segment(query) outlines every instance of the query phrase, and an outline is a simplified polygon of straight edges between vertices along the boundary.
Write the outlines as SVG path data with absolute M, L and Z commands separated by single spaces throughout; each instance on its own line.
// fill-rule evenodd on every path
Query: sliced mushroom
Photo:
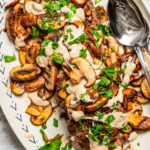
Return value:
M 38 95 L 38 96 L 42 98 L 43 99 L 47 99 L 45 100 L 49 99 L 53 96 L 54 92 L 53 91 L 49 91 L 45 88 L 41 88 L 40 90 L 39 88 Z
M 23 83 L 11 80 L 11 89 L 13 93 L 17 95 L 21 95 L 24 94 L 25 90 L 24 85 Z
M 21 1 L 19 0 L 14 0 L 14 1 L 5 6 L 5 8 L 8 8 L 13 7 Z
M 79 21 L 76 21 L 72 23 L 78 28 L 79 26 L 83 27 L 84 25 L 84 23 Z
M 42 106 L 37 106 L 32 103 L 31 103 L 26 110 L 26 114 L 27 113 L 33 116 L 40 116 L 40 110 L 42 109 L 38 108 Z
M 58 92 L 58 96 L 62 98 L 63 99 L 67 98 L 67 92 L 63 89 Z
M 117 61 L 117 57 L 116 53 L 119 53 L 119 44 L 116 39 L 112 36 L 107 36 L 109 37 L 104 37 L 104 39 L 106 42 L 108 46 L 108 53 L 104 54 L 107 56 L 110 52 L 111 57 L 111 61 L 112 65 L 116 63 Z M 107 64 L 107 61 L 106 62 Z
M 146 117 L 145 117 L 143 121 L 137 126 L 139 127 L 136 127 L 136 130 L 138 130 L 142 131 L 150 129 L 150 118 Z
M 99 96 L 98 90 L 97 90 L 92 89 L 88 90 L 88 92 L 91 98 L 96 100 L 100 97 Z
M 13 8 L 15 12 L 15 20 L 14 29 L 16 33 L 17 37 L 22 37 L 20 36 L 24 37 L 24 39 L 28 38 L 29 37 L 29 33 L 28 35 L 25 29 L 21 24 L 21 16 L 23 13 L 23 11 L 22 11 L 24 8 L 24 4 L 18 3 L 20 4 L 18 4 Z
M 138 115 L 142 115 L 142 112 L 143 110 L 141 105 L 137 103 L 132 103 L 132 108 L 131 113 L 136 113 L 137 114 L 138 112 Z
M 117 95 L 117 94 L 119 90 L 119 86 L 114 82 L 112 82 L 112 84 L 110 86 L 110 90 L 114 91 L 113 92 L 113 96 Z
M 78 8 L 83 8 L 87 1 L 88 0 L 73 0 L 73 2 L 77 9 Z
M 107 99 L 108 98 L 104 97 L 102 98 L 101 98 L 95 103 L 87 106 L 86 109 L 87 112 L 91 112 L 95 111 L 99 109 L 104 105 L 107 100 Z
M 142 93 L 143 93 L 145 97 L 150 98 L 150 88 L 146 79 L 144 80 L 143 81 L 141 85 L 141 87 Z
M 122 93 L 125 97 L 126 95 L 127 100 L 130 101 L 134 102 L 136 100 L 137 96 L 137 91 L 133 90 L 135 89 L 126 88 L 128 89 L 123 89 Z
M 51 16 L 48 12 L 47 14 L 43 14 L 38 16 L 37 23 L 39 27 L 40 28 L 43 30 L 48 30 L 48 28 L 52 26 L 53 22 L 54 23 L 53 27 L 55 31 L 56 30 L 60 29 L 65 26 L 66 23 L 65 22 L 60 20 L 59 22 L 58 17 L 61 17 L 59 16 L 64 17 L 65 17 L 64 14 L 61 14 L 55 13 L 55 15 L 52 21 L 50 20 Z M 43 19 L 47 19 L 46 18 L 50 21 L 48 22 L 44 24 L 43 24 Z M 44 26 L 43 25 L 45 25 L 45 28 L 41 28 Z
M 132 132 L 132 127 L 130 126 L 127 130 L 123 129 L 122 128 L 122 132 L 127 133 L 128 134 Z
M 36 38 L 31 38 L 26 41 L 28 45 L 32 46 L 32 44 L 36 42 L 37 43 L 39 44 L 42 43 L 42 39 L 39 37 L 34 37 Z
M 100 22 L 100 24 L 102 24 L 108 21 L 108 17 L 107 13 L 103 7 L 98 6 L 97 8 L 96 6 L 96 12 Z
M 45 67 L 44 70 L 43 75 L 46 80 L 45 82 L 45 86 L 48 91 L 54 91 L 56 86 L 57 74 L 57 67 L 53 65 L 53 67 L 52 65 L 49 69 L 49 67 Z
M 39 50 L 41 49 L 40 43 L 39 45 L 37 42 L 36 42 L 32 43 L 32 44 L 28 50 L 27 48 L 26 56 L 26 60 L 31 64 L 35 64 L 36 62 L 36 58 L 39 54 Z
M 131 82 L 132 86 L 133 86 L 137 87 L 141 85 L 142 82 L 145 78 L 145 76 L 143 76 L 138 79 L 138 80 Z
M 73 84 L 77 84 L 80 83 L 83 78 L 83 76 L 80 70 L 76 69 L 73 69 L 69 74 L 69 76 Z
M 38 95 L 38 91 L 36 91 L 28 93 L 28 97 L 35 105 L 40 106 L 41 106 L 45 107 L 49 105 L 49 101 L 48 101 L 44 98 L 39 97 Z
M 49 105 L 44 108 L 43 109 L 40 114 L 40 116 L 31 116 L 31 118 L 30 119 L 33 124 L 37 126 L 41 125 L 46 122 L 51 115 L 52 113 L 52 109 L 51 105 Z
M 83 74 L 83 75 L 86 79 L 87 81 L 87 85 L 86 83 L 85 87 L 90 87 L 95 83 L 96 79 L 96 75 L 95 71 L 92 66 L 89 62 L 89 61 L 84 58 L 80 57 L 75 57 L 77 58 L 73 58 L 71 61 L 71 64 L 75 64 L 78 68 Z
M 8 37 L 12 40 L 15 41 L 16 35 L 15 28 L 14 30 L 15 20 L 15 12 L 12 8 L 8 13 L 6 19 L 5 26 L 7 33 Z
M 33 64 L 26 64 L 24 65 L 22 67 L 22 65 L 15 67 L 10 71 L 10 75 L 11 79 L 18 81 L 29 81 L 34 79 L 38 77 L 41 72 L 41 69 L 37 66 Z
M 75 103 L 72 104 L 71 101 L 72 103 L 75 99 L 76 101 L 76 99 L 75 95 L 69 95 L 65 101 L 65 106 L 68 108 L 76 108 L 77 106 L 77 104 Z
M 147 98 L 143 96 L 144 95 L 140 92 L 138 92 L 138 95 L 136 101 L 137 101 L 142 104 L 145 104 L 150 102 L 150 99 Z
M 134 128 L 138 127 L 138 126 L 145 118 L 145 117 L 135 114 L 131 114 L 130 116 L 129 114 L 128 120 L 129 124 Z
M 33 80 L 34 81 L 30 81 L 24 82 L 24 86 L 26 90 L 31 92 L 34 91 L 38 90 L 38 89 L 43 87 L 45 83 L 45 80 L 43 76 L 39 76 L 38 78 Z
M 26 58 L 26 52 L 21 50 L 19 50 L 19 59 L 21 64 L 24 65 L 27 63 Z
M 124 112 L 127 112 L 132 110 L 133 109 L 132 106 L 132 102 L 134 102 L 136 100 L 137 96 L 137 92 L 135 90 L 131 89 L 125 89 L 121 92 L 123 93 L 123 98 L 124 102 L 123 100 L 123 106 Z

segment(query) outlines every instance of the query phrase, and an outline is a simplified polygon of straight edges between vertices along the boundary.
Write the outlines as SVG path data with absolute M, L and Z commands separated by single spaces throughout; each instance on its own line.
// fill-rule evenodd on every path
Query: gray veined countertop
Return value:
M 24 148 L 14 133 L 8 123 L 0 107 L 0 150 L 25 150 Z
M 9 125 L 1 109 L 0 110 L 0 150 L 25 150 L 21 143 L 20 142 L 17 138 L 16 136 Z M 147 3 L 150 9 L 150 0 L 145 0 Z

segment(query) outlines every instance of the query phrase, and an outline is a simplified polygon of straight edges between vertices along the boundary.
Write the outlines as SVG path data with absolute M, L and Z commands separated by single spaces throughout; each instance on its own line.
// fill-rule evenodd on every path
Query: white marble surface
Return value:
M 0 150 L 25 150 L 21 143 L 20 142 L 17 138 L 16 136 L 9 125 L 1 109 L 0 110 Z M 148 5 L 150 6 L 150 0 L 146 0 Z
M 0 150 L 25 150 L 24 148 L 20 142 L 17 138 L 16 136 L 9 125 L 0 107 Z

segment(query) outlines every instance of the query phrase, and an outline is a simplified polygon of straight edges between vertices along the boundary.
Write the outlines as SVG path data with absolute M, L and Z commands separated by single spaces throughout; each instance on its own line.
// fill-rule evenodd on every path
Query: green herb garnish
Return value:
M 77 38 L 67 44 L 77 44 L 85 41 L 87 38 L 85 34 L 80 35 L 78 38 Z
M 11 56 L 5 55 L 4 58 L 5 62 L 10 62 L 16 59 L 16 56 L 15 55 Z
M 37 28 L 33 26 L 32 27 L 32 37 L 38 37 L 39 35 L 39 30 L 37 30 Z

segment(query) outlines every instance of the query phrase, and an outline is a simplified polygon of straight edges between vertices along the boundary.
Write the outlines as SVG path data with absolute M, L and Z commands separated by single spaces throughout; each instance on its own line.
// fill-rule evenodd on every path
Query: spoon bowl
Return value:
M 147 43 L 147 41 L 149 34 L 149 28 L 147 23 L 143 17 L 141 12 L 133 0 L 109 0 L 108 7 L 108 14 L 110 22 L 110 26 L 114 35 L 119 42 L 124 45 L 131 46 L 133 46 L 137 44 L 140 46 L 144 47 Z
M 124 45 L 134 47 L 134 49 L 139 59 L 145 75 L 147 79 L 150 88 L 150 76 L 145 63 L 141 49 L 141 47 L 144 47 L 148 52 L 150 55 L 150 51 L 148 48 L 148 43 L 149 29 L 148 25 L 146 21 L 143 17 L 142 14 L 137 6 L 134 2 L 133 0 L 109 0 L 108 5 L 108 13 L 110 24 L 111 29 L 113 34 L 118 41 L 120 43 Z

